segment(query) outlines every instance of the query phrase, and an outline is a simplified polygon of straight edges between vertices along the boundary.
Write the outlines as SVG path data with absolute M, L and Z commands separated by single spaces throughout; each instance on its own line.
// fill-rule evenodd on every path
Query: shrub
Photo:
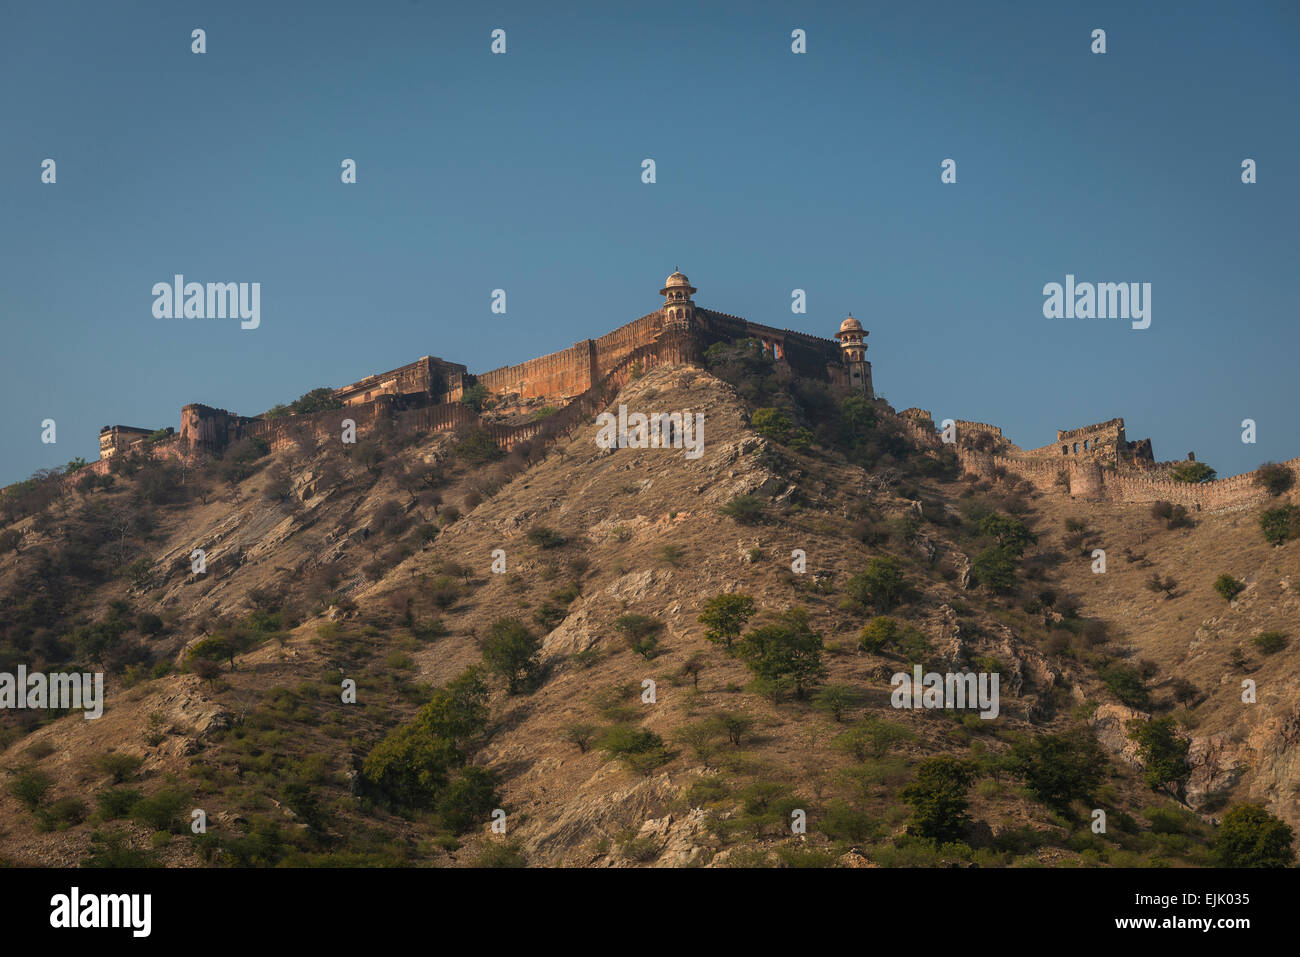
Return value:
M 567 741 L 576 745 L 580 752 L 585 753 L 597 733 L 597 729 L 594 725 L 582 723 L 568 725 L 562 733 L 562 737 Z
M 456 456 L 471 465 L 480 465 L 503 458 L 505 454 L 487 430 L 480 428 L 474 428 L 465 433 L 455 450 Z
M 110 752 L 96 757 L 92 762 L 92 766 L 98 771 L 105 774 L 111 775 L 113 784 L 120 784 L 130 779 L 143 763 L 141 757 L 114 752 Z
M 1175 701 L 1183 706 L 1187 706 L 1199 696 L 1200 691 L 1190 680 L 1180 676 L 1173 679 L 1171 686 L 1172 693 Z
M 782 411 L 775 408 L 766 407 L 756 409 L 751 418 L 751 426 L 763 436 L 777 442 L 782 443 L 786 442 L 791 432 L 793 426 L 787 415 Z
M 1215 861 L 1221 867 L 1278 868 L 1292 867 L 1296 858 L 1292 845 L 1294 834 L 1292 828 L 1259 805 L 1243 804 L 1232 808 L 1225 813 L 1221 826 L 1214 840 Z
M 568 540 L 556 531 L 536 524 L 527 531 L 527 538 L 530 543 L 542 549 L 553 549 L 566 545 Z
M 1222 574 L 1216 580 L 1213 587 L 1225 600 L 1231 602 L 1245 587 L 1244 583 L 1226 574 Z
M 1170 576 L 1162 578 L 1158 573 L 1153 572 L 1146 582 L 1146 587 L 1150 590 L 1157 593 L 1164 593 L 1166 598 L 1171 598 L 1178 585 L 1177 581 Z
M 125 817 L 142 797 L 142 793 L 139 789 L 116 787 L 99 792 L 96 796 L 100 817 L 107 821 Z
M 993 538 L 998 546 L 1017 556 L 1021 555 L 1028 546 L 1036 542 L 1037 538 L 1024 523 L 1017 519 L 992 513 L 986 516 L 980 522 L 979 530 L 981 535 Z
M 565 611 L 546 600 L 535 612 L 534 617 L 538 624 L 549 631 L 555 628 L 565 617 Z
M 841 799 L 832 801 L 820 818 L 818 828 L 833 840 L 843 840 L 859 844 L 864 843 L 876 836 L 881 828 L 872 815 L 855 810 L 846 802 Z
M 645 773 L 665 763 L 668 759 L 662 738 L 654 732 L 645 729 L 619 725 L 608 729 L 599 739 L 598 746 L 612 757 L 620 759 L 632 769 Z
M 143 798 L 136 802 L 131 809 L 131 817 L 155 831 L 169 831 L 174 832 L 179 830 L 179 819 L 187 799 L 185 794 L 178 790 L 161 790 L 151 797 Z
M 753 718 L 742 712 L 725 712 L 719 712 L 716 716 L 721 726 L 726 733 L 731 744 L 738 747 L 741 745 L 743 739 L 750 731 L 755 723 Z
M 1269 544 L 1279 545 L 1291 538 L 1300 538 L 1300 506 L 1284 505 L 1275 509 L 1265 510 L 1260 517 L 1260 525 L 1266 540 Z
M 147 851 L 132 849 L 127 843 L 127 835 L 119 831 L 105 832 L 96 831 L 91 834 L 91 846 L 89 856 L 80 862 L 80 866 L 86 868 L 133 868 L 148 867 L 152 865 L 152 858 Z
M 1257 470 L 1254 484 L 1265 489 L 1272 496 L 1277 496 L 1289 490 L 1294 484 L 1294 475 L 1291 470 L 1277 463 L 1266 463 Z
M 719 510 L 722 515 L 729 517 L 742 524 L 757 524 L 763 520 L 765 513 L 763 500 L 757 496 L 751 495 L 741 495 L 733 498 Z
M 622 632 L 631 650 L 649 660 L 653 655 L 658 643 L 657 633 L 664 627 L 661 621 L 649 616 L 632 613 L 621 615 L 614 623 L 615 628 Z
M 1253 643 L 1262 654 L 1274 654 L 1284 649 L 1288 643 L 1287 636 L 1281 631 L 1268 631 L 1260 634 L 1253 639 Z
M 489 868 L 522 868 L 527 866 L 527 856 L 521 839 L 517 838 L 509 841 L 488 841 L 474 864 L 478 867 Z
M 677 728 L 675 736 L 678 741 L 692 748 L 696 755 L 707 767 L 717 750 L 718 738 L 724 729 L 715 718 L 685 724 Z
M 1150 694 L 1139 671 L 1132 666 L 1119 662 L 1115 662 L 1102 669 L 1099 674 L 1108 689 L 1126 706 L 1144 711 L 1150 707 Z
M 53 779 L 43 772 L 35 769 L 28 769 L 18 773 L 9 784 L 9 791 L 24 807 L 33 812 L 44 803 L 49 792 L 53 786 Z
M 38 830 L 44 831 L 63 830 L 81 823 L 86 818 L 87 808 L 82 800 L 75 798 L 66 798 L 54 802 L 37 812 L 38 820 Z

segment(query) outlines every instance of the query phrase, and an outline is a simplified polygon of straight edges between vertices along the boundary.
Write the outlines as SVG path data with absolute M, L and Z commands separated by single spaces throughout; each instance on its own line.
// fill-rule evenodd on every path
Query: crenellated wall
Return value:
M 1255 484 L 1258 470 L 1227 478 L 1203 483 L 1187 483 L 1146 475 L 1136 470 L 1105 468 L 1096 460 L 1071 458 L 1064 460 L 1030 454 L 993 455 L 962 447 L 958 449 L 959 459 L 967 472 L 991 478 L 997 469 L 1021 475 L 1043 490 L 1059 487 L 1058 478 L 1063 471 L 1067 475 L 1069 494 L 1075 498 L 1142 504 L 1165 501 L 1192 509 L 1215 510 L 1265 503 L 1271 499 L 1269 493 Z M 1291 471 L 1300 487 L 1300 456 L 1281 464 Z
M 498 368 L 476 376 L 476 381 L 496 395 L 516 394 L 525 399 L 538 399 L 563 401 L 589 390 L 598 377 L 595 344 L 588 338 L 566 349 L 536 358 L 517 365 Z

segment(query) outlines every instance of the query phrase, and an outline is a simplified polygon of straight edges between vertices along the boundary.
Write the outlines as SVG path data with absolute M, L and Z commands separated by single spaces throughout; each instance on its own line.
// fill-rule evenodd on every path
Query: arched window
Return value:
M 1084 440 L 1083 445 L 1084 452 L 1085 451 L 1087 451 L 1089 447 L 1089 443 L 1088 440 Z
M 1073 450 L 1076 455 L 1079 451 L 1079 445 L 1076 441 L 1073 445 Z
M 1069 450 L 1068 445 L 1062 445 L 1062 455 L 1069 455 Z

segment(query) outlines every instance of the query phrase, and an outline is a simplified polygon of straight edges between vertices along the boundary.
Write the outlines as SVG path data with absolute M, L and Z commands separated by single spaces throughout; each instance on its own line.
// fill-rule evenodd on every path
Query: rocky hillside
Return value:
M 993 484 L 961 476 L 950 460 L 903 447 L 889 408 L 835 420 L 851 439 L 841 444 L 796 404 L 790 430 L 756 409 L 766 393 L 689 367 L 662 367 L 634 381 L 611 407 L 705 414 L 704 455 L 692 461 L 678 449 L 600 449 L 592 421 L 553 446 L 499 456 L 472 435 L 366 437 L 358 447 L 303 447 L 269 456 L 238 448 L 203 471 L 122 470 L 110 486 L 67 480 L 5 526 L 14 546 L 0 559 L 4 668 L 105 670 L 105 712 L 99 720 L 29 711 L 5 714 L 0 830 L 9 864 L 334 864 L 672 866 L 1205 864 L 1224 810 L 1249 801 L 1296 825 L 1296 657 L 1258 636 L 1291 628 L 1297 607 L 1295 546 L 1264 543 L 1256 511 L 1193 515 L 1189 527 L 1170 528 L 1146 507 L 1089 505 L 1034 491 L 1011 474 Z M 891 676 L 923 671 L 999 675 L 999 711 L 892 707 Z M 1160 726 L 1188 747 L 1183 765 L 1152 778 L 1169 749 L 1143 749 L 1137 729 Z M 727 628 L 700 619 L 724 595 L 753 597 L 729 648 Z M 1230 604 L 1212 586 L 1225 572 L 1246 585 Z M 1094 548 L 1107 550 L 1107 572 L 1092 572 Z M 1242 679 L 1257 683 L 1256 703 L 1242 703 Z M 1147 587 L 1152 573 L 1177 580 L 1159 592 Z

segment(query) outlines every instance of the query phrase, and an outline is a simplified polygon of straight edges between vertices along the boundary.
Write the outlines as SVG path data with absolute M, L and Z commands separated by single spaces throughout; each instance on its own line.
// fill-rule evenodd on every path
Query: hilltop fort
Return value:
M 100 434 L 101 457 L 88 468 L 104 473 L 113 456 L 132 448 L 185 459 L 216 454 L 243 438 L 263 439 L 274 451 L 308 435 L 337 434 L 342 417 L 352 419 L 360 430 L 369 426 L 426 432 L 478 427 L 505 449 L 566 431 L 601 410 L 631 378 L 651 367 L 670 363 L 703 364 L 705 351 L 711 344 L 751 338 L 774 364 L 792 375 L 820 380 L 875 400 L 870 363 L 866 358 L 868 332 L 850 315 L 829 339 L 749 321 L 741 317 L 697 306 L 693 298 L 698 291 L 683 272 L 673 271 L 659 291 L 664 300 L 658 309 L 596 338 L 517 364 L 474 374 L 465 365 L 427 355 L 397 368 L 363 378 L 333 391 L 343 409 L 299 415 L 245 416 L 198 403 L 183 407 L 179 431 L 105 425 Z M 896 414 L 880 399 L 880 413 L 895 418 L 922 447 L 938 450 L 950 439 L 965 470 L 982 476 L 1015 471 L 1043 489 L 1065 489 L 1075 498 L 1132 502 L 1167 501 L 1194 509 L 1245 506 L 1268 498 L 1251 473 L 1198 484 L 1174 480 L 1172 470 L 1179 462 L 1156 462 L 1150 438 L 1128 440 L 1122 418 L 1057 432 L 1056 441 L 1027 451 L 1010 442 L 995 425 L 957 420 L 946 441 L 927 410 L 912 408 Z M 475 387 L 492 397 L 492 414 L 480 413 L 460 400 Z M 1284 464 L 1300 478 L 1299 457 Z

